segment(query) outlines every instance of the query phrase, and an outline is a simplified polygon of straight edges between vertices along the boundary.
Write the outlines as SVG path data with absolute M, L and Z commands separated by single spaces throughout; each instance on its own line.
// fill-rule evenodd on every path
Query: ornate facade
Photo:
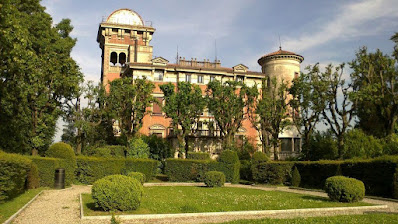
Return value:
M 244 82 L 247 86 L 261 85 L 261 80 L 265 77 L 274 77 L 290 82 L 300 74 L 300 64 L 303 60 L 303 57 L 294 53 L 281 50 L 263 56 L 258 60 L 263 72 L 250 71 L 246 65 L 238 64 L 230 68 L 222 67 L 219 60 L 215 61 L 179 58 L 175 64 L 171 63 L 166 59 L 161 57 L 152 58 L 153 46 L 149 45 L 155 30 L 150 24 L 145 24 L 140 15 L 129 9 L 120 9 L 115 11 L 99 25 L 97 40 L 102 51 L 101 83 L 105 86 L 113 80 L 129 74 L 135 78 L 144 77 L 153 82 L 156 87 L 153 94 L 159 102 L 163 104 L 163 95 L 158 85 L 170 82 L 185 81 L 198 85 L 204 91 L 211 80 L 218 80 L 222 82 L 233 80 Z M 146 135 L 155 134 L 164 138 L 173 139 L 173 133 L 169 127 L 170 121 L 161 110 L 162 109 L 156 103 L 150 108 L 151 113 L 144 118 L 143 126 L 139 132 Z M 218 155 L 220 148 L 219 133 L 200 122 L 197 135 L 191 137 L 192 148 L 196 151 L 206 151 Z M 296 155 L 300 149 L 300 135 L 292 128 L 279 135 L 282 141 L 281 152 L 281 158 Z M 260 143 L 257 131 L 253 127 L 250 121 L 245 119 L 236 137 L 239 141 L 244 136 L 255 145 Z M 204 111 L 201 118 L 202 121 L 215 119 L 208 111 Z

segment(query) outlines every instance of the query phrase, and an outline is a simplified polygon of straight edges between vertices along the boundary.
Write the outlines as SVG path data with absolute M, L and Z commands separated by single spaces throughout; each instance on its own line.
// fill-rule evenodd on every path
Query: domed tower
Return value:
M 155 30 L 151 25 L 147 26 L 140 15 L 134 11 L 129 9 L 120 9 L 111 13 L 99 26 L 97 41 L 102 51 L 101 83 L 105 86 L 111 81 L 119 77 L 122 69 L 127 63 L 149 63 L 152 58 L 153 47 L 149 45 Z
M 300 76 L 300 63 L 304 60 L 303 56 L 297 54 L 289 51 L 285 51 L 280 48 L 278 51 L 270 53 L 261 57 L 258 62 L 262 68 L 262 73 L 271 79 L 275 78 L 279 84 L 282 80 L 290 87 L 294 78 Z M 279 158 L 282 159 L 293 156 L 297 156 L 301 150 L 301 137 L 297 129 L 293 125 L 279 134 L 279 139 L 281 140 L 281 144 L 279 152 Z M 291 98 L 289 95 L 287 99 L 288 102 Z M 293 112 L 289 109 L 290 115 Z

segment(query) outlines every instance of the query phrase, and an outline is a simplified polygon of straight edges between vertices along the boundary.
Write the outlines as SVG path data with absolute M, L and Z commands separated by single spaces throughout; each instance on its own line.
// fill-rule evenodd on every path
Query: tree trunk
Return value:
M 338 155 L 339 159 L 343 159 L 344 147 L 344 135 L 340 134 L 338 137 L 337 142 L 338 140 Z
M 188 157 L 189 145 L 189 138 L 186 134 L 184 138 L 185 146 L 186 157 Z
M 80 128 L 78 128 L 77 131 L 76 146 L 76 154 L 79 155 L 81 154 L 82 148 L 82 133 Z

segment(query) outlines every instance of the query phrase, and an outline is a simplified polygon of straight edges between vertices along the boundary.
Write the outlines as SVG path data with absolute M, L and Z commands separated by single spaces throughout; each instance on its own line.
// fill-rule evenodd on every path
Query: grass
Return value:
M 140 207 L 136 211 L 120 212 L 114 214 L 160 214 L 183 213 L 206 212 L 240 211 L 251 210 L 278 210 L 283 209 L 306 208 L 338 207 L 355 206 L 364 206 L 369 204 L 361 202 L 348 204 L 348 203 L 331 202 L 327 198 L 291 193 L 275 191 L 267 191 L 239 188 L 230 188 L 226 187 L 218 188 L 194 187 L 179 186 L 158 186 L 154 187 L 145 187 L 145 193 L 142 199 Z M 83 194 L 83 198 L 84 214 L 89 216 L 96 215 L 107 215 L 111 213 L 102 211 L 95 207 L 94 201 L 89 194 Z
M 225 222 L 225 224 L 285 224 L 292 224 L 290 223 L 299 224 L 316 223 L 322 224 L 326 223 L 331 224 L 372 224 L 376 223 L 380 224 L 384 223 L 388 224 L 393 223 L 398 223 L 398 214 L 392 214 L 374 213 L 368 214 L 370 213 L 362 215 L 346 215 L 323 217 L 311 217 L 305 218 L 283 219 L 270 219 L 248 220 L 240 220 L 228 222 Z
M 13 199 L 2 204 L 0 204 L 0 223 L 4 222 L 21 208 L 27 203 L 40 192 L 46 188 L 38 188 L 36 189 L 31 189 L 26 191 L 22 194 L 17 197 L 13 198 Z

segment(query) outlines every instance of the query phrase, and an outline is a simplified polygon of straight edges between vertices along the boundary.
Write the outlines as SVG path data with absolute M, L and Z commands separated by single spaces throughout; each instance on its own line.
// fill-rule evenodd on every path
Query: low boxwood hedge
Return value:
M 187 159 L 202 160 L 208 160 L 210 159 L 210 155 L 209 153 L 201 152 L 188 152 Z
M 130 172 L 140 172 L 146 175 L 146 181 L 150 180 L 156 173 L 157 161 L 149 159 L 128 159 L 106 158 L 92 157 L 82 156 L 78 156 L 77 159 L 76 180 L 80 182 L 86 184 L 91 184 L 97 180 L 109 175 L 120 174 L 126 174 Z
M 292 168 L 294 165 L 294 163 L 288 162 L 262 162 L 264 163 L 253 164 L 252 166 L 252 170 L 253 180 L 258 183 L 263 183 L 279 185 L 280 184 L 289 184 L 291 180 L 291 174 Z
M 32 167 L 32 161 L 28 158 L 24 156 L 15 154 L 1 153 L 0 160 L 0 203 L 4 201 L 15 197 L 24 192 L 27 186 L 31 185 L 33 184 L 28 183 L 28 175 Z M 30 177 L 31 181 L 37 181 L 39 176 L 33 176 L 36 174 L 32 172 Z
M 365 187 L 363 182 L 354 178 L 350 178 L 342 176 L 334 176 L 326 179 L 325 184 L 325 190 L 329 197 L 332 201 L 347 202 L 357 202 L 362 200 L 365 194 Z
M 222 187 L 224 184 L 226 179 L 224 173 L 217 171 L 210 171 L 206 173 L 205 172 L 204 182 L 207 187 Z

